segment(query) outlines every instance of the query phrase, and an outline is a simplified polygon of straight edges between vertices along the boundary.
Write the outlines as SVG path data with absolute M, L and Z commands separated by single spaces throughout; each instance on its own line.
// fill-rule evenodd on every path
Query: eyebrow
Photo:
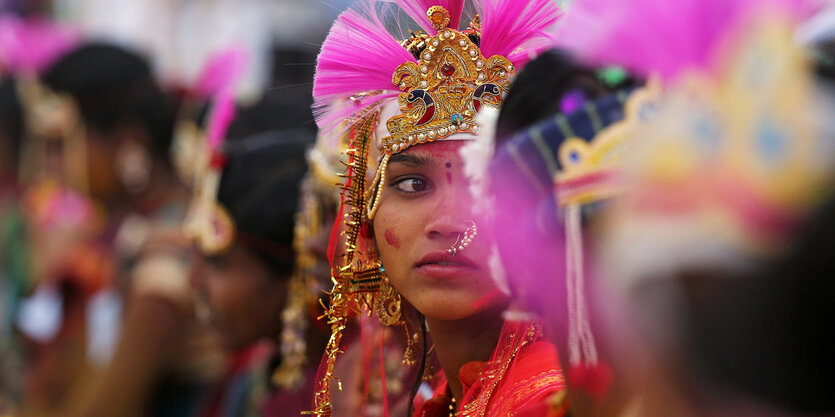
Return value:
M 421 155 L 407 154 L 396 154 L 391 157 L 388 164 L 396 163 L 400 163 L 408 165 L 415 167 L 426 166 L 430 166 L 434 164 L 433 159 L 430 155 L 426 155 L 420 154 Z

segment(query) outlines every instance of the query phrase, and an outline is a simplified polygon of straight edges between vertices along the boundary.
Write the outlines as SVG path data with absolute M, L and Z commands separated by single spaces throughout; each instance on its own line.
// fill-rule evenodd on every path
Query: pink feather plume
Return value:
M 233 88 L 243 74 L 247 59 L 247 54 L 245 48 L 238 46 L 233 46 L 217 52 L 211 55 L 207 60 L 200 74 L 192 88 L 192 93 L 203 98 L 209 98 L 219 94 L 224 90 Z
M 527 1 L 513 0 L 482 0 L 475 3 L 482 22 L 482 35 L 480 47 L 484 56 L 501 55 L 506 57 L 516 66 L 520 68 L 538 53 L 553 46 L 554 42 L 550 33 L 560 16 L 560 11 L 556 4 L 553 0 L 531 0 Z
M 459 29 L 460 27 L 465 0 L 401 0 L 396 3 L 431 36 L 437 34 L 437 30 L 434 28 L 426 14 L 429 8 L 436 6 L 442 6 L 450 12 L 450 20 L 449 27 Z
M 555 35 L 559 45 L 574 51 L 581 57 L 595 64 L 623 66 L 641 75 L 658 74 L 665 80 L 670 80 L 683 71 L 692 69 L 708 71 L 713 68 L 718 51 L 732 34 L 746 19 L 768 10 L 799 20 L 816 10 L 815 2 L 808 0 L 576 0 Z
M 404 48 L 383 23 L 379 6 L 384 3 L 394 4 L 431 34 L 436 34 L 425 13 L 432 6 L 439 5 L 449 9 L 451 17 L 450 26 L 460 28 L 465 0 L 361 0 L 357 6 L 341 14 L 331 29 L 319 55 L 313 91 L 314 101 L 314 114 L 320 129 L 330 130 L 346 118 L 395 98 L 399 91 L 392 82 L 392 76 L 397 67 L 406 62 L 416 62 L 414 56 Z M 504 55 L 520 68 L 536 53 L 553 46 L 552 28 L 561 14 L 554 0 L 477 0 L 475 6 L 481 17 L 482 26 L 481 49 L 485 56 Z M 343 105 L 341 102 L 356 94 L 379 90 L 377 95 L 365 97 L 358 102 Z
M 238 46 L 232 46 L 211 55 L 207 61 L 201 74 L 192 90 L 194 94 L 212 101 L 211 112 L 207 124 L 207 146 L 212 153 L 218 150 L 227 135 L 228 130 L 236 115 L 235 85 L 240 79 L 244 72 L 248 57 L 246 50 Z
M 13 15 L 2 15 L 0 19 L 0 64 L 9 72 L 22 72 L 39 73 L 45 70 L 56 60 L 76 46 L 81 38 L 78 32 L 66 26 L 62 26 L 43 18 L 22 19 Z
M 394 93 L 398 91 L 392 81 L 393 74 L 397 67 L 406 62 L 416 62 L 415 58 L 388 32 L 375 10 L 373 2 L 366 1 L 359 4 L 357 9 L 348 9 L 338 17 L 323 45 L 318 58 L 313 90 L 315 113 L 319 127 L 329 129 L 336 125 L 341 119 L 334 115 L 345 113 L 328 111 L 332 103 L 363 92 L 378 91 L 385 93 Z M 356 113 L 379 101 L 367 98 L 349 114 Z
M 229 128 L 235 117 L 236 111 L 234 91 L 231 89 L 225 89 L 214 99 L 207 129 L 207 144 L 209 149 L 213 152 L 219 149 L 225 138 Z

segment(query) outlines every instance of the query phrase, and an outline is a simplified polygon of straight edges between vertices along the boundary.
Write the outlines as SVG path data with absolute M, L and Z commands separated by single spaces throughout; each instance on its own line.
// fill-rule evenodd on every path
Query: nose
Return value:
M 456 239 L 459 235 L 464 233 L 469 225 L 469 221 L 465 220 L 460 216 L 448 213 L 438 213 L 425 227 L 425 235 L 431 239 L 448 238 Z

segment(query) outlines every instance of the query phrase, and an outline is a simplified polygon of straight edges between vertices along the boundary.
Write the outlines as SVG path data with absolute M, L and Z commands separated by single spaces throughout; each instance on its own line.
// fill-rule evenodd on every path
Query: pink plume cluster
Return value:
M 375 10 L 373 1 L 362 1 L 356 10 L 350 9 L 342 13 L 337 19 L 323 45 L 318 58 L 313 90 L 315 113 L 320 128 L 330 129 L 340 122 L 345 111 L 329 111 L 332 104 L 362 92 L 379 91 L 386 93 L 397 93 L 396 86 L 392 84 L 392 76 L 397 67 L 406 62 L 416 62 L 415 58 L 389 33 Z M 379 101 L 370 99 L 357 104 L 348 114 L 356 113 Z
M 692 69 L 710 71 L 714 66 L 717 53 L 730 36 L 749 18 L 768 11 L 795 19 L 801 19 L 814 11 L 816 6 L 813 0 L 578 0 L 572 5 L 556 35 L 558 43 L 594 64 L 623 66 L 641 75 L 658 74 L 665 80 L 671 80 L 683 71 Z
M 430 22 L 426 13 L 428 9 L 434 6 L 442 6 L 450 12 L 450 22 L 448 26 L 452 28 L 460 29 L 461 21 L 465 0 L 402 0 L 397 2 L 403 10 L 429 34 L 433 35 L 437 34 L 437 31 Z
M 80 33 L 68 27 L 59 25 L 44 18 L 23 19 L 14 15 L 0 15 L 0 65 L 8 72 L 20 72 L 39 73 L 47 69 L 52 63 L 77 45 L 80 39 Z
M 322 47 L 318 61 L 313 91 L 315 117 L 320 128 L 330 130 L 347 117 L 396 97 L 399 92 L 391 80 L 397 67 L 406 62 L 417 61 L 388 30 L 377 7 L 383 3 L 396 5 L 430 34 L 437 34 L 426 14 L 429 7 L 440 5 L 450 11 L 451 19 L 449 26 L 460 29 L 465 0 L 360 0 L 357 6 L 344 12 L 338 17 Z M 475 8 L 481 15 L 482 28 L 481 47 L 484 56 L 505 55 L 519 68 L 527 62 L 531 56 L 554 45 L 550 33 L 560 14 L 554 0 L 475 0 Z M 380 93 L 349 103 L 344 102 L 351 96 L 372 91 Z
M 553 0 L 482 0 L 476 3 L 476 7 L 481 17 L 482 27 L 481 49 L 484 56 L 501 55 L 506 57 L 519 69 L 538 53 L 553 46 L 554 42 L 549 34 L 560 17 L 559 9 Z

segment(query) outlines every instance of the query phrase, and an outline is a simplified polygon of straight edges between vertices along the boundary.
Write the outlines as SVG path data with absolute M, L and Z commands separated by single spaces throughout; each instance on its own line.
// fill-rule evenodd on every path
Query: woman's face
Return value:
M 260 339 L 277 339 L 281 329 L 280 319 L 286 297 L 287 280 L 271 276 L 268 269 L 261 260 L 241 245 L 235 245 L 227 253 L 206 260 L 192 278 L 192 285 L 200 302 L 208 307 L 211 323 L 218 332 L 225 348 L 232 350 L 240 349 Z
M 486 235 L 486 228 L 472 214 L 473 199 L 468 188 L 469 183 L 463 172 L 463 161 L 458 152 L 464 141 L 442 141 L 413 146 L 391 157 L 386 174 L 386 183 L 373 224 L 376 242 L 383 265 L 392 284 L 416 309 L 429 318 L 440 320 L 453 320 L 465 318 L 504 301 L 504 297 L 491 278 L 488 263 L 491 238 Z M 466 249 L 454 256 L 446 252 L 464 233 L 473 221 L 479 226 L 479 234 Z

